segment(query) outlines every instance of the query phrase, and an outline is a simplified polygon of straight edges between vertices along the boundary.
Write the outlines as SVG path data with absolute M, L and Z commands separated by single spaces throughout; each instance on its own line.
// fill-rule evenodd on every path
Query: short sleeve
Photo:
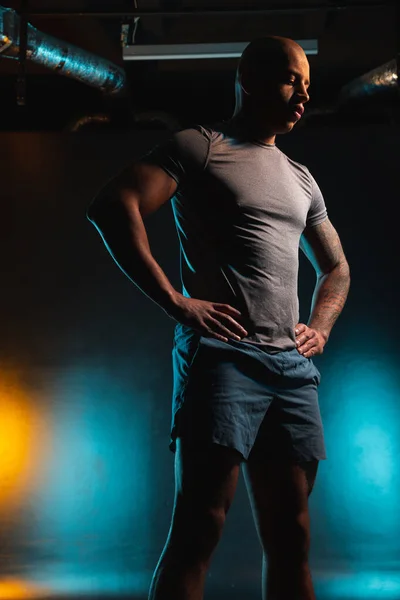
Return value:
M 310 207 L 307 216 L 306 227 L 312 227 L 318 225 L 324 221 L 328 217 L 325 202 L 321 191 L 317 183 L 314 178 L 311 174 L 307 169 L 310 178 L 312 189 L 312 197 Z
M 180 185 L 189 177 L 193 177 L 203 172 L 207 163 L 210 146 L 210 139 L 203 134 L 203 129 L 192 128 L 183 130 L 173 134 L 168 140 L 154 147 L 151 151 L 140 158 L 140 162 L 156 165 L 165 171 Z

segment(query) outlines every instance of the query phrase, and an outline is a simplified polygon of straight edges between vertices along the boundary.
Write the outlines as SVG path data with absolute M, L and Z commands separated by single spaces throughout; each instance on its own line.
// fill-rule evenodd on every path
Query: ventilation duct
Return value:
M 362 122 L 372 123 L 398 120 L 398 106 L 400 97 L 399 74 L 399 59 L 394 59 L 358 77 L 346 84 L 340 89 L 336 101 L 329 106 L 311 109 L 307 109 L 299 127 L 307 125 L 313 127 L 332 125 L 352 124 Z
M 338 100 L 340 106 L 357 101 L 364 100 L 394 91 L 399 91 L 399 67 L 398 60 L 394 59 L 357 78 L 344 86 L 340 92 Z
M 126 77 L 124 70 L 111 62 L 107 60 L 38 30 L 27 22 L 27 42 L 26 59 L 34 63 L 48 68 L 58 73 L 99 89 L 105 93 L 116 94 L 125 89 Z M 16 11 L 0 6 L 0 56 L 13 59 L 19 59 L 20 43 L 21 20 Z
M 75 133 L 89 131 L 124 131 L 151 130 L 175 132 L 185 127 L 176 116 L 161 111 L 155 110 L 137 113 L 119 111 L 117 116 L 114 112 L 82 115 L 72 120 L 67 126 L 66 131 Z

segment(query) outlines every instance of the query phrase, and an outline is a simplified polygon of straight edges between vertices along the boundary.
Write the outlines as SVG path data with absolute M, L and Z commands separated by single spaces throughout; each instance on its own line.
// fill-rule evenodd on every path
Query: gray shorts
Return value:
M 236 449 L 247 460 L 250 454 L 260 453 L 265 457 L 284 458 L 297 462 L 326 459 L 323 427 L 318 402 L 318 386 L 320 382 L 320 373 L 312 361 L 299 354 L 296 348 L 271 355 L 250 343 L 231 341 L 225 343 L 212 338 L 207 338 L 184 326 L 177 324 L 173 349 L 173 370 L 174 378 L 170 448 L 174 453 L 176 437 L 184 437 L 186 442 L 200 448 L 214 443 Z

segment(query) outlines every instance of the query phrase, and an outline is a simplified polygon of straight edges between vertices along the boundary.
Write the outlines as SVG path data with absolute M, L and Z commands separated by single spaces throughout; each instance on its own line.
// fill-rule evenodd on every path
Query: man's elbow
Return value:
M 104 215 L 106 211 L 104 204 L 99 203 L 95 198 L 89 206 L 86 211 L 86 217 L 91 223 L 96 224 L 101 220 Z
M 94 224 L 97 224 L 105 215 L 109 216 L 111 208 L 114 203 L 112 202 L 116 195 L 116 189 L 112 188 L 108 185 L 101 189 L 94 197 L 88 207 L 86 211 L 86 216 L 88 220 Z
M 344 258 L 340 260 L 340 262 L 332 269 L 331 273 L 332 271 L 337 279 L 338 278 L 345 283 L 348 282 L 349 285 L 350 281 L 350 268 L 346 258 Z
M 95 199 L 94 199 L 87 208 L 86 211 L 86 217 L 90 222 L 94 224 L 95 220 L 96 216 L 95 218 L 96 210 Z
M 350 268 L 347 259 L 343 256 L 339 264 L 339 269 L 342 276 L 349 279 L 350 281 Z
M 330 275 L 339 276 L 342 278 L 350 280 L 350 268 L 348 263 L 345 257 L 343 257 L 338 261 L 333 264 L 329 265 L 324 265 L 324 268 L 320 267 L 317 271 L 318 278 L 323 278 Z

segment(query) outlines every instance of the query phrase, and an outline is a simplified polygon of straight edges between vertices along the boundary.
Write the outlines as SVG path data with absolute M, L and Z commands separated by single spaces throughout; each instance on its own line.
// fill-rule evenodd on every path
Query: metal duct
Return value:
M 127 131 L 132 130 L 166 130 L 172 132 L 178 131 L 183 128 L 183 124 L 174 116 L 162 111 L 153 110 L 139 113 L 124 113 L 117 118 L 113 113 L 100 113 L 83 115 L 71 121 L 67 126 L 66 130 L 73 133 L 95 129 L 97 131 L 111 129 Z
M 91 128 L 93 126 L 97 127 L 100 126 L 100 128 L 105 127 L 111 123 L 111 119 L 110 115 L 106 114 L 95 114 L 91 115 L 85 115 L 76 120 L 67 127 L 67 131 L 74 133 L 78 132 L 82 129 Z
M 40 31 L 27 22 L 27 44 L 26 59 L 64 75 L 110 94 L 116 94 L 125 89 L 126 75 L 124 70 L 111 62 L 103 58 Z M 0 6 L 0 56 L 15 59 L 19 59 L 21 19 L 16 11 Z
M 356 100 L 360 100 L 393 90 L 399 90 L 399 66 L 396 58 L 357 78 L 344 86 L 341 90 L 338 99 L 340 106 Z

